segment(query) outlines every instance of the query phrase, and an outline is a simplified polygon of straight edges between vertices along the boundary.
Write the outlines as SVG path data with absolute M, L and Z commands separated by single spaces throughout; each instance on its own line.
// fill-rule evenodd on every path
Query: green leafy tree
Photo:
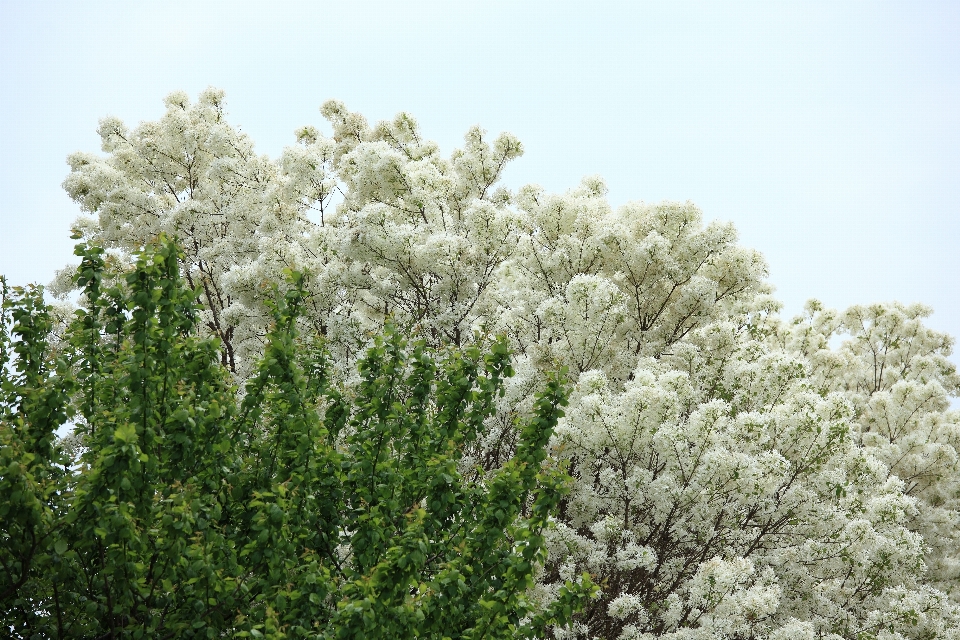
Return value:
M 160 638 L 186 637 L 443 638 L 496 638 L 541 636 L 548 625 L 566 625 L 593 587 L 587 575 L 569 582 L 549 605 L 529 597 L 536 572 L 545 560 L 545 531 L 567 488 L 568 477 L 546 458 L 546 445 L 567 401 L 560 372 L 546 381 L 529 419 L 519 425 L 515 455 L 493 473 L 472 472 L 462 459 L 490 416 L 512 370 L 505 342 L 442 352 L 406 340 L 390 325 L 359 362 L 359 383 L 348 386 L 337 383 L 322 339 L 298 335 L 298 317 L 306 295 L 304 275 L 289 271 L 286 290 L 276 294 L 263 357 L 239 395 L 221 361 L 219 340 L 199 336 L 198 293 L 183 282 L 181 249 L 163 236 L 138 255 L 133 270 L 108 277 L 102 248 L 80 244 L 76 283 L 83 288 L 85 303 L 59 341 L 52 338 L 55 321 L 38 288 L 4 288 L 0 334 L 0 625 L 15 637 Z M 56 439 L 56 431 L 73 419 L 82 445 L 72 457 Z

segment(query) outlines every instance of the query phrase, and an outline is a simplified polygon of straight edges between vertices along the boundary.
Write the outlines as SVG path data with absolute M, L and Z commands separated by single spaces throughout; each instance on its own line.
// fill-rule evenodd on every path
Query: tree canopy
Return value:
M 948 404 L 960 391 L 960 378 L 949 360 L 954 340 L 923 325 L 930 308 L 893 302 L 833 311 L 812 300 L 799 318 L 781 318 L 762 256 L 738 245 L 733 225 L 709 222 L 692 203 L 608 205 L 600 178 L 588 178 L 565 194 L 551 194 L 533 185 L 511 191 L 498 184 L 506 164 L 523 153 L 518 139 L 471 128 L 461 148 L 444 158 L 407 113 L 374 125 L 336 101 L 321 107 L 332 135 L 305 126 L 278 160 L 256 155 L 251 140 L 227 123 L 222 92 L 207 90 L 194 104 L 181 92 L 168 97 L 165 116 L 132 129 L 115 119 L 101 121 L 102 154 L 74 154 L 64 188 L 87 213 L 77 223 L 85 242 L 106 249 L 105 281 L 121 279 L 140 249 L 164 232 L 184 243 L 183 278 L 201 292 L 197 318 L 203 334 L 219 338 L 220 359 L 238 382 L 253 381 L 269 340 L 276 289 L 301 291 L 300 332 L 322 337 L 331 378 L 349 390 L 364 388 L 357 364 L 387 326 L 428 349 L 478 349 L 488 335 L 503 335 L 515 369 L 458 465 L 486 488 L 526 446 L 522 426 L 542 411 L 537 395 L 561 366 L 572 389 L 567 410 L 547 443 L 546 464 L 568 469 L 574 480 L 544 538 L 547 553 L 524 597 L 542 609 L 562 600 L 579 575 L 588 572 L 601 591 L 571 622 L 551 626 L 547 632 L 557 638 L 765 638 L 896 639 L 958 638 L 960 626 L 960 417 Z M 283 275 L 286 269 L 310 275 L 296 289 Z M 70 291 L 69 268 L 53 289 Z
M 494 401 L 512 371 L 504 341 L 493 341 L 485 353 L 474 347 L 439 352 L 407 341 L 390 325 L 359 361 L 360 382 L 347 396 L 330 381 L 329 358 L 322 341 L 298 339 L 295 323 L 305 296 L 303 274 L 289 273 L 289 290 L 271 304 L 273 318 L 264 351 L 238 402 L 227 371 L 216 361 L 217 339 L 197 336 L 196 292 L 183 285 L 179 250 L 161 235 L 158 245 L 147 247 L 119 285 L 103 287 L 103 249 L 78 245 L 86 304 L 56 345 L 50 343 L 53 321 L 38 289 L 4 289 L 0 351 L 14 356 L 0 380 L 0 489 L 2 625 L 18 637 L 135 637 L 510 638 L 542 633 L 547 624 L 563 623 L 592 588 L 588 578 L 569 581 L 558 599 L 543 608 L 526 596 L 545 554 L 544 532 L 569 480 L 556 465 L 545 464 L 546 446 L 567 399 L 559 377 L 553 376 L 537 396 L 531 418 L 518 427 L 518 443 L 510 460 L 481 483 L 463 476 L 457 463 L 495 408 Z M 53 437 L 76 408 L 83 451 L 72 457 Z

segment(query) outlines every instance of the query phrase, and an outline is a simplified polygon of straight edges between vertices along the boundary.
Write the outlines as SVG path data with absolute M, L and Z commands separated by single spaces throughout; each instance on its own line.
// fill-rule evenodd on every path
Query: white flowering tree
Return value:
M 960 476 L 957 456 L 960 449 L 960 414 L 949 410 L 949 399 L 960 393 L 960 378 L 949 359 L 954 340 L 949 336 L 924 326 L 922 322 L 933 310 L 922 305 L 882 304 L 855 306 L 842 313 L 824 309 L 820 303 L 811 300 L 803 317 L 797 318 L 787 333 L 791 346 L 806 356 L 815 385 L 842 393 L 853 411 L 858 444 L 884 463 L 887 476 L 902 479 L 904 493 L 917 499 L 918 508 L 911 518 L 911 528 L 922 533 L 929 550 L 925 558 L 937 587 L 960 597 Z M 844 338 L 838 349 L 829 349 L 828 342 L 833 336 Z
M 122 269 L 129 256 L 163 231 L 178 239 L 187 255 L 186 281 L 203 292 L 205 327 L 222 342 L 222 362 L 236 373 L 245 361 L 249 365 L 263 347 L 263 308 L 248 309 L 243 287 L 230 280 L 234 268 L 271 261 L 281 265 L 274 275 L 302 249 L 300 242 L 309 225 L 301 202 L 307 198 L 293 189 L 309 189 L 311 205 L 322 207 L 331 197 L 334 186 L 330 181 L 315 183 L 316 175 L 303 169 L 297 180 L 282 180 L 283 168 L 264 156 L 254 154 L 252 141 L 225 122 L 222 91 L 207 90 L 193 106 L 184 93 L 173 93 L 166 100 L 167 111 L 159 121 L 144 123 L 132 131 L 114 117 L 101 120 L 99 130 L 105 157 L 79 152 L 67 158 L 72 170 L 63 185 L 68 193 L 93 218 L 83 217 L 76 224 L 87 240 L 113 250 L 113 257 Z M 54 290 L 68 287 L 71 270 L 66 268 L 55 283 Z
M 544 371 L 566 365 L 573 389 L 570 405 L 550 444 L 551 459 L 566 464 L 575 482 L 547 539 L 550 553 L 529 596 L 547 603 L 558 596 L 565 582 L 588 570 L 603 590 L 573 625 L 551 630 L 557 638 L 960 639 L 960 416 L 948 404 L 960 391 L 960 379 L 948 358 L 953 340 L 922 325 L 930 309 L 893 303 L 834 312 L 813 301 L 797 320 L 780 320 L 762 256 L 739 245 L 732 225 L 705 222 L 692 203 L 631 204 L 611 209 L 601 179 L 589 178 L 565 194 L 550 194 L 533 185 L 512 192 L 497 184 L 507 163 L 523 152 L 517 139 L 472 128 L 448 159 L 406 113 L 374 126 L 336 101 L 322 106 L 333 135 L 305 126 L 277 161 L 254 154 L 252 142 L 225 122 L 223 94 L 208 89 L 194 105 L 182 93 L 169 96 L 164 117 L 131 130 L 111 118 L 100 123 L 105 155 L 75 154 L 65 188 L 88 214 L 77 225 L 85 240 L 107 248 L 119 273 L 130 255 L 162 231 L 179 238 L 186 254 L 185 278 L 202 291 L 205 330 L 220 339 L 223 361 L 242 380 L 260 354 L 270 315 L 263 301 L 288 267 L 310 274 L 303 330 L 323 336 L 347 385 L 357 357 L 388 321 L 432 346 L 464 346 L 505 334 L 513 351 L 516 376 L 507 383 L 500 407 L 465 460 L 463 472 L 480 478 L 514 453 L 517 418 L 529 414 Z

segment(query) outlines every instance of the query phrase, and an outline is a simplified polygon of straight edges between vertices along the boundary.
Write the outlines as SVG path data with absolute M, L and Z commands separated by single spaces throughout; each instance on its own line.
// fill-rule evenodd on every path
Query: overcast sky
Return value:
M 114 114 L 132 125 L 161 116 L 164 95 L 181 88 L 194 96 L 210 84 L 226 91 L 230 121 L 252 136 L 260 152 L 276 157 L 300 125 L 313 124 L 329 132 L 317 109 L 328 98 L 338 98 L 373 121 L 408 110 L 448 153 L 472 124 L 518 135 L 527 151 L 505 174 L 508 187 L 537 182 L 551 191 L 565 191 L 587 174 L 604 176 L 614 205 L 630 201 L 691 200 L 711 219 L 734 221 L 743 244 L 760 250 L 769 261 L 771 281 L 790 316 L 813 296 L 836 308 L 882 300 L 921 301 L 936 309 L 930 325 L 960 336 L 960 2 L 775 1 L 664 2 L 360 2 L 171 2 L 23 2 L 0 0 L 0 269 L 13 283 L 44 282 L 73 257 L 68 227 L 79 211 L 61 189 L 69 152 L 98 150 L 97 119 Z

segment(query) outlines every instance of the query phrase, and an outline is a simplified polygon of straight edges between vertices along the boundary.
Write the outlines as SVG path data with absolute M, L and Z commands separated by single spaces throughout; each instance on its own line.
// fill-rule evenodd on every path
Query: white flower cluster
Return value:
M 77 223 L 84 236 L 112 250 L 118 270 L 128 255 L 163 230 L 179 238 L 187 254 L 186 277 L 203 292 L 206 329 L 223 342 L 223 361 L 242 378 L 259 350 L 269 315 L 264 304 L 288 267 L 309 273 L 311 292 L 305 329 L 324 335 L 343 376 L 349 376 L 356 356 L 388 318 L 432 345 L 465 345 L 504 333 L 514 348 L 516 375 L 467 463 L 488 470 L 497 466 L 514 444 L 514 418 L 527 410 L 545 370 L 566 365 L 575 386 L 569 408 L 550 445 L 553 460 L 569 465 L 574 484 L 549 535 L 550 556 L 530 597 L 549 602 L 563 583 L 587 571 L 603 589 L 572 628 L 553 630 L 557 638 L 687 639 L 960 638 L 960 418 L 948 404 L 960 391 L 960 378 L 948 359 L 953 340 L 922 325 L 930 309 L 893 303 L 833 312 L 812 301 L 799 319 L 781 321 L 761 255 L 738 246 L 732 225 L 704 222 L 692 203 L 629 204 L 613 211 L 597 177 L 560 196 L 530 185 L 512 193 L 496 185 L 507 163 L 522 153 L 520 142 L 506 134 L 493 139 L 477 127 L 468 131 L 463 148 L 444 159 L 407 113 L 373 126 L 335 101 L 321 108 L 333 131 L 331 139 L 306 126 L 278 161 L 254 154 L 252 142 L 226 123 L 222 93 L 208 89 L 194 105 L 181 93 L 168 97 L 166 115 L 131 131 L 113 118 L 100 123 L 104 155 L 74 154 L 65 188 L 90 216 Z

